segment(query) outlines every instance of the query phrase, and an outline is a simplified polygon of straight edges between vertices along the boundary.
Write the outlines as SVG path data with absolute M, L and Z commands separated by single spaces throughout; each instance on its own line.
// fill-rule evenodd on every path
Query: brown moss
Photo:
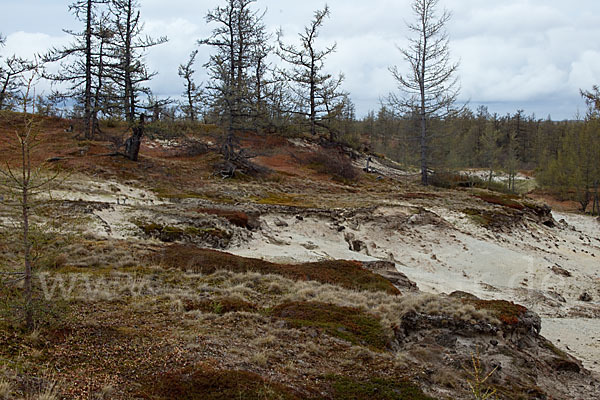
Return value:
M 173 399 L 184 400 L 227 400 L 234 399 L 257 400 L 268 400 L 273 399 L 290 400 L 299 399 L 292 390 L 280 384 L 270 382 L 258 375 L 249 371 L 215 370 L 202 366 L 198 366 L 174 372 L 170 372 L 160 376 L 151 378 L 139 395 L 141 398 L 155 400 L 169 400 Z
M 247 312 L 256 311 L 257 307 L 253 304 L 237 298 L 227 297 L 221 297 L 211 300 L 206 299 L 204 300 L 186 300 L 183 305 L 185 311 L 199 310 L 205 312 L 210 312 L 218 314 L 224 314 L 232 312 L 246 311 Z
M 312 327 L 323 331 L 332 336 L 338 337 L 357 345 L 363 345 L 379 350 L 386 350 L 390 341 L 378 319 L 357 308 L 344 307 L 316 302 L 290 302 L 278 306 L 272 309 L 270 314 L 276 317 L 283 318 L 295 327 Z
M 362 267 L 361 263 L 353 261 L 336 260 L 299 264 L 275 264 L 263 260 L 241 257 L 230 254 L 212 250 L 198 248 L 193 246 L 176 244 L 166 247 L 160 255 L 154 261 L 166 267 L 209 274 L 221 270 L 225 270 L 233 272 L 258 272 L 264 274 L 276 274 L 295 280 L 311 280 L 339 286 L 350 289 L 369 291 L 381 291 L 391 294 L 400 294 L 399 290 L 390 282 L 384 278 Z
M 474 196 L 488 203 L 496 205 L 500 205 L 500 206 L 518 210 L 524 210 L 525 206 L 521 202 L 517 201 L 518 197 L 510 195 L 499 195 L 486 193 L 484 194 L 479 194 Z
M 476 223 L 484 227 L 489 229 L 502 228 L 516 224 L 521 218 L 516 211 L 507 210 L 504 212 L 497 210 L 485 210 L 469 208 L 463 210 L 463 213 L 467 215 Z
M 335 376 L 330 378 L 334 381 L 333 386 L 334 393 L 333 398 L 336 400 L 345 400 L 349 399 L 358 400 L 433 400 L 433 398 L 425 395 L 417 385 L 407 380 L 402 380 L 394 381 L 387 379 L 374 378 L 367 381 L 363 381 L 348 377 Z

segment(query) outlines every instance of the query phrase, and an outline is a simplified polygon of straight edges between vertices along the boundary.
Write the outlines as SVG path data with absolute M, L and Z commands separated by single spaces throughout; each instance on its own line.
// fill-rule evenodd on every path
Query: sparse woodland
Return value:
M 379 109 L 357 120 L 350 94 L 343 90 L 343 74 L 335 76 L 326 72 L 326 57 L 336 50 L 336 43 L 322 43 L 318 35 L 331 13 L 330 7 L 315 11 L 314 17 L 298 35 L 299 45 L 288 45 L 285 32 L 268 33 L 263 22 L 264 12 L 255 0 L 229 0 L 206 14 L 206 23 L 214 28 L 212 37 L 198 39 L 198 46 L 209 46 L 212 54 L 206 64 L 197 66 L 197 49 L 179 68 L 183 91 L 180 99 L 157 99 L 145 85 L 158 71 L 147 71 L 143 55 L 154 46 L 166 43 L 168 38 L 150 38 L 143 33 L 143 8 L 136 0 L 81 0 L 70 5 L 69 9 L 81 24 L 80 32 L 70 32 L 74 42 L 65 48 L 51 49 L 40 58 L 45 63 L 60 63 L 59 73 L 44 76 L 57 83 L 55 92 L 40 96 L 36 111 L 41 114 L 68 117 L 77 121 L 76 130 L 82 138 L 93 139 L 99 134 L 98 120 L 123 120 L 133 127 L 140 114 L 147 114 L 161 131 L 178 130 L 167 125 L 187 120 L 199 124 L 217 124 L 225 133 L 222 148 L 228 158 L 238 159 L 235 133 L 249 130 L 268 135 L 296 135 L 304 132 L 359 149 L 381 154 L 409 166 L 420 166 L 423 184 L 427 184 L 432 173 L 438 173 L 433 183 L 447 179 L 441 176 L 467 168 L 482 168 L 508 175 L 506 190 L 516 193 L 513 176 L 523 170 L 535 172 L 542 186 L 562 199 L 576 201 L 584 211 L 599 213 L 598 196 L 598 88 L 581 91 L 590 106 L 588 112 L 579 120 L 558 122 L 517 111 L 513 114 L 497 115 L 480 106 L 476 111 L 457 103 L 458 64 L 453 64 L 445 26 L 451 15 L 432 0 L 416 1 L 412 10 L 417 22 L 409 26 L 414 35 L 408 48 L 399 50 L 400 60 L 410 65 L 410 74 L 403 77 L 397 65 L 390 70 L 398 82 L 399 91 L 391 91 Z M 0 109 L 18 110 L 20 76 L 31 68 L 32 62 L 9 55 L 2 55 Z M 208 82 L 196 83 L 194 73 L 197 68 L 207 68 L 210 78 Z
M 572 342 L 551 343 L 542 328 L 548 319 L 569 325 L 600 318 L 597 258 L 600 254 L 596 220 L 584 214 L 600 215 L 600 88 L 580 89 L 589 109 L 579 120 L 555 121 L 521 111 L 503 115 L 459 103 L 460 71 L 445 27 L 452 16 L 438 0 L 414 0 L 405 13 L 410 33 L 407 47 L 398 47 L 398 63 L 388 69 L 398 86 L 381 95 L 381 105 L 360 118 L 344 85 L 344 72 L 331 73 L 327 61 L 338 47 L 321 36 L 336 9 L 323 4 L 299 32 L 268 31 L 260 0 L 223 0 L 203 16 L 211 34 L 190 40 L 195 47 L 178 65 L 181 97 L 160 99 L 149 88 L 152 78 L 166 71 L 150 71 L 144 57 L 157 46 L 167 46 L 168 38 L 145 35 L 143 0 L 76 0 L 67 8 L 81 28 L 69 33 L 72 43 L 23 59 L 4 52 L 5 37 L 0 33 L 0 400 L 53 399 L 330 399 L 409 400 L 456 399 L 593 399 L 600 387 L 600 377 L 591 366 L 597 353 L 571 355 Z M 39 80 L 52 82 L 52 93 L 36 92 Z M 539 199 L 564 205 L 557 215 Z M 196 80 L 200 69 L 207 72 L 207 82 Z

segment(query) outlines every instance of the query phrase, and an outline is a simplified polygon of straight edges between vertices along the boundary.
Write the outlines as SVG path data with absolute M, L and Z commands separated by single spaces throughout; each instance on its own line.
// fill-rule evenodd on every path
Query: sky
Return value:
M 490 112 L 502 115 L 520 110 L 544 119 L 550 116 L 555 120 L 572 119 L 585 113 L 586 107 L 579 94 L 580 89 L 591 89 L 592 85 L 600 83 L 600 2 L 596 0 L 578 0 L 572 3 L 561 0 L 439 0 L 439 9 L 445 8 L 453 14 L 447 26 L 452 59 L 461 62 L 458 74 L 462 89 L 459 100 L 474 109 L 481 105 L 487 106 Z M 402 71 L 408 69 L 396 46 L 405 47 L 409 33 L 406 24 L 415 20 L 411 8 L 412 0 L 293 0 L 258 0 L 253 7 L 266 10 L 265 21 L 268 31 L 274 33 L 281 27 L 286 42 L 292 42 L 311 20 L 315 10 L 320 9 L 327 3 L 331 10 L 331 17 L 324 23 L 317 45 L 325 47 L 337 42 L 337 51 L 326 60 L 326 69 L 333 74 L 342 72 L 345 76 L 343 88 L 355 103 L 358 117 L 380 107 L 380 100 L 398 89 L 388 69 L 395 64 Z M 183 90 L 183 83 L 177 72 L 178 66 L 186 61 L 190 52 L 197 48 L 197 40 L 208 37 L 215 26 L 205 22 L 206 12 L 223 2 L 218 0 L 141 0 L 141 18 L 145 23 L 145 32 L 154 37 L 167 36 L 170 42 L 147 51 L 146 60 L 151 69 L 160 72 L 149 85 L 156 95 L 179 98 Z M 7 37 L 7 45 L 0 49 L 0 55 L 15 54 L 26 57 L 69 42 L 63 29 L 77 30 L 82 28 L 68 10 L 69 0 L 0 0 L 0 33 Z M 203 45 L 199 50 L 196 67 L 196 81 L 200 83 L 207 80 L 202 64 L 208 60 L 211 49 Z

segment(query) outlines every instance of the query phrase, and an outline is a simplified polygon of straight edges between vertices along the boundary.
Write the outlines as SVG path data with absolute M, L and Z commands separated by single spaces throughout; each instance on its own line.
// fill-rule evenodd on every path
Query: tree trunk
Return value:
M 33 330 L 34 326 L 32 303 L 33 291 L 31 259 L 30 261 L 31 246 L 29 236 L 29 189 L 31 168 L 29 162 L 29 152 L 27 139 L 21 141 L 22 165 L 23 165 L 22 174 L 22 211 L 23 233 L 24 257 L 24 265 L 25 269 L 24 280 L 25 304 L 25 317 L 26 327 L 29 331 Z
M 310 78 L 310 117 L 311 133 L 313 136 L 316 135 L 316 107 L 315 94 L 316 90 L 315 73 L 314 62 L 311 67 Z
M 188 101 L 189 113 L 189 117 L 191 122 L 195 122 L 196 121 L 196 117 L 194 107 L 194 100 L 192 91 L 193 85 L 192 79 L 188 75 L 187 80 L 187 93 Z
M 2 88 L 0 91 L 0 110 L 2 110 L 4 106 L 4 103 L 6 98 L 6 94 L 8 86 L 10 83 L 10 74 L 7 72 L 6 78 L 2 84 Z
M 138 161 L 138 157 L 142 138 L 144 133 L 144 119 L 145 117 L 143 113 L 140 117 L 139 125 L 132 128 L 133 131 L 131 137 L 127 139 L 125 146 L 125 153 L 126 157 L 133 161 Z
M 87 0 L 86 21 L 86 28 L 85 39 L 86 43 L 85 56 L 86 57 L 85 64 L 85 83 L 84 106 L 84 114 L 85 138 L 89 140 L 93 138 L 93 132 L 94 132 L 91 106 L 92 96 L 92 73 L 91 69 L 92 57 L 92 13 L 92 0 Z
M 594 206 L 592 211 L 592 215 L 600 215 L 600 200 L 598 192 L 598 187 L 600 184 L 600 182 L 596 181 L 594 196 Z
M 420 140 L 421 154 L 421 181 L 422 185 L 427 186 L 428 184 L 428 177 L 427 154 L 427 149 L 426 126 L 426 120 L 425 113 L 421 111 L 421 136 Z
M 133 89 L 132 74 L 132 51 L 131 47 L 132 39 L 132 28 L 133 8 L 132 1 L 128 0 L 127 9 L 125 47 L 124 75 L 125 95 L 125 102 L 126 120 L 133 125 L 135 121 L 135 94 Z

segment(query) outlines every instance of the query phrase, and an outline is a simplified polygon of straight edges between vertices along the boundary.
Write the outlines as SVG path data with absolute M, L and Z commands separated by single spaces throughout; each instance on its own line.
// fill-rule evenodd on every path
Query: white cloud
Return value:
M 595 0 L 580 0 L 575 4 L 558 0 L 504 0 L 500 2 L 485 0 L 440 0 L 440 7 L 447 7 L 454 15 L 448 26 L 453 57 L 461 60 L 460 75 L 464 99 L 471 99 L 473 103 L 493 104 L 502 113 L 522 108 L 542 116 L 550 112 L 557 118 L 570 118 L 581 105 L 577 90 L 600 83 L 600 51 L 597 40 L 600 35 L 597 17 L 600 12 L 600 3 Z M 379 99 L 396 87 L 388 71 L 390 65 L 405 66 L 394 44 L 405 44 L 407 32 L 405 22 L 413 20 L 410 0 L 374 0 L 367 2 L 356 0 L 257 0 L 256 8 L 268 9 L 265 19 L 268 30 L 274 33 L 281 26 L 288 40 L 292 40 L 312 18 L 313 12 L 328 3 L 332 13 L 321 31 L 320 42 L 324 45 L 338 42 L 338 52 L 329 58 L 328 70 L 333 73 L 343 72 L 346 76 L 345 87 L 357 104 L 359 115 L 378 107 Z M 147 61 L 159 74 L 151 84 L 156 93 L 178 97 L 182 86 L 177 70 L 178 65 L 186 61 L 197 40 L 207 36 L 212 28 L 204 19 L 207 11 L 223 2 L 219 0 L 172 0 L 167 4 L 162 0 L 142 0 L 142 17 L 146 22 L 146 31 L 155 37 L 167 35 L 170 43 L 148 50 Z M 66 9 L 70 1 L 24 0 L 4 0 L 0 24 L 9 36 L 9 44 L 1 53 L 16 52 L 25 56 L 42 51 L 66 39 L 60 32 L 61 28 L 77 28 L 77 23 Z M 201 66 L 208 58 L 209 48 L 201 48 L 196 67 L 198 81 L 206 80 L 206 75 Z

